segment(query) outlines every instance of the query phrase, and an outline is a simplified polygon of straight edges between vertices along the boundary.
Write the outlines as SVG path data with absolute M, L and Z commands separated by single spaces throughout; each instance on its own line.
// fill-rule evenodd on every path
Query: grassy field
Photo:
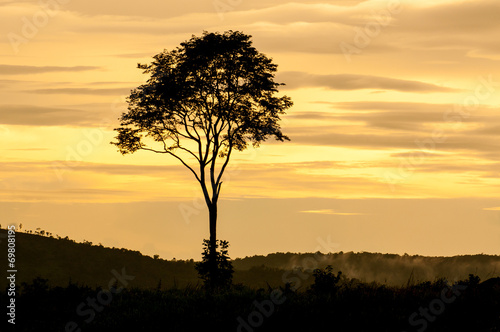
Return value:
M 384 285 L 362 283 L 346 279 L 331 283 L 319 281 L 317 275 L 314 284 L 301 292 L 288 285 L 275 289 L 258 289 L 237 285 L 228 290 L 217 292 L 208 292 L 199 287 L 188 287 L 164 289 L 145 289 L 125 286 L 120 279 L 108 288 L 94 288 L 80 285 L 70 284 L 65 287 L 49 287 L 45 279 L 36 279 L 31 283 L 21 285 L 18 296 L 16 331 L 91 331 L 297 331 L 499 331 L 500 323 L 500 280 L 494 279 L 488 283 L 478 283 L 479 279 L 473 275 L 468 279 L 452 285 L 443 280 L 439 280 L 402 287 L 389 287 Z M 1 301 L 7 301 L 3 292 Z

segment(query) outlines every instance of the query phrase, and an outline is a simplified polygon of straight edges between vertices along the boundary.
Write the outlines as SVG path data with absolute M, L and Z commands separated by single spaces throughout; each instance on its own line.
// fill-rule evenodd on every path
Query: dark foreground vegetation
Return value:
M 350 280 L 327 269 L 315 270 L 313 286 L 299 292 L 291 283 L 276 289 L 255 289 L 240 285 L 216 292 L 208 292 L 199 287 L 159 289 L 122 288 L 120 282 L 116 282 L 109 288 L 95 288 L 70 283 L 65 287 L 50 287 L 45 279 L 38 278 L 29 283 L 25 283 L 19 288 L 17 298 L 17 313 L 15 331 L 142 331 L 469 331 L 500 331 L 500 277 L 480 283 L 478 277 L 472 275 L 467 279 L 451 285 L 442 279 L 400 287 L 390 287 L 374 283 L 370 284 Z M 6 303 L 6 294 L 2 293 L 2 303 Z
M 143 255 L 137 251 L 93 245 L 89 242 L 77 243 L 71 239 L 37 234 L 16 233 L 16 286 L 15 331 L 299 331 L 479 331 L 500 332 L 500 280 L 497 267 L 500 257 L 484 255 L 448 257 L 431 257 L 362 253 L 310 253 L 306 254 L 278 253 L 265 256 L 256 256 L 233 260 L 234 272 L 233 284 L 229 288 L 207 291 L 195 271 L 196 261 L 167 260 Z M 7 279 L 3 277 L 0 286 L 0 300 L 5 309 L 3 327 L 7 320 L 7 301 L 13 297 L 7 294 Z M 5 229 L 0 231 L 0 245 L 2 252 L 6 252 Z

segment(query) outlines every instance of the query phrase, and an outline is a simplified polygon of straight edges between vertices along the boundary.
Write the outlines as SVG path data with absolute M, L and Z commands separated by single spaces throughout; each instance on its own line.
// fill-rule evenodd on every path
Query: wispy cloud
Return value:
M 376 89 L 391 90 L 405 92 L 427 93 L 432 92 L 456 92 L 460 90 L 429 83 L 411 80 L 397 79 L 393 78 L 367 75 L 343 74 L 337 74 L 323 75 L 306 73 L 304 72 L 291 71 L 278 74 L 276 80 L 286 82 L 287 89 L 295 89 L 307 87 L 321 87 L 334 90 L 348 90 L 371 89 Z
M 329 215 L 341 215 L 346 216 L 361 215 L 365 215 L 364 213 L 360 213 L 344 212 L 335 212 L 334 210 L 330 209 L 322 209 L 318 210 L 311 210 L 299 211 L 302 213 L 320 214 Z
M 28 91 L 28 92 L 40 94 L 57 94 L 78 95 L 120 95 L 129 94 L 131 89 L 129 88 L 104 88 L 100 89 L 88 88 L 53 88 L 49 89 L 39 89 Z
M 78 109 L 51 107 L 44 107 L 32 105 L 0 105 L 0 124 L 37 126 L 53 126 L 76 125 L 91 125 L 100 121 L 104 116 L 97 111 L 86 111 Z
M 96 70 L 100 69 L 102 67 L 92 66 L 74 66 L 70 67 L 54 66 L 37 66 L 15 65 L 0 65 L 0 74 L 7 75 L 12 75 L 35 74 L 55 72 L 78 72 Z
M 500 207 L 491 207 L 489 208 L 483 208 L 483 210 L 499 211 L 500 211 Z

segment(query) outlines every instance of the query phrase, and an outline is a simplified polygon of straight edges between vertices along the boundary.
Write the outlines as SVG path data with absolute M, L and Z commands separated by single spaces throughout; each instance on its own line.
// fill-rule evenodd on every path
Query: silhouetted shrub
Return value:
M 232 283 L 233 274 L 234 270 L 230 259 L 228 255 L 228 249 L 229 245 L 228 241 L 222 240 L 217 240 L 216 244 L 216 264 L 214 269 L 211 268 L 211 263 L 209 259 L 209 249 L 210 241 L 204 238 L 203 245 L 202 261 L 194 265 L 200 278 L 204 281 L 204 284 L 207 289 L 213 290 L 226 289 L 230 287 Z M 221 250 L 217 250 L 219 246 Z
M 313 272 L 314 282 L 311 286 L 310 289 L 313 293 L 317 295 L 326 294 L 330 294 L 334 292 L 338 289 L 338 285 L 341 278 L 342 272 L 339 270 L 336 276 L 333 270 L 332 266 L 329 265 L 323 269 L 315 269 Z

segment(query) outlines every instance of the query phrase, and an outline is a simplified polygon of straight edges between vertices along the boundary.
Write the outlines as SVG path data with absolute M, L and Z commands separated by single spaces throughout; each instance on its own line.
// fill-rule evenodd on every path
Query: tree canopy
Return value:
M 250 143 L 256 147 L 263 141 L 272 136 L 277 140 L 282 141 L 290 139 L 280 131 L 279 118 L 293 104 L 288 96 L 274 97 L 280 84 L 273 81 L 277 65 L 273 64 L 272 60 L 251 46 L 250 36 L 239 32 L 228 31 L 222 34 L 204 32 L 202 37 L 193 37 L 174 50 L 156 54 L 151 64 L 138 64 L 138 68 L 143 69 L 150 77 L 147 82 L 132 91 L 128 99 L 129 111 L 121 116 L 116 144 L 122 154 L 131 153 L 141 149 L 171 155 L 179 160 L 191 171 L 203 188 L 207 180 L 206 167 L 210 168 L 212 194 L 204 189 L 204 193 L 207 203 L 216 201 L 220 192 L 221 179 L 233 150 L 243 151 Z M 215 169 L 217 158 L 222 159 L 218 174 Z M 196 161 L 198 167 L 194 167 L 188 160 Z

